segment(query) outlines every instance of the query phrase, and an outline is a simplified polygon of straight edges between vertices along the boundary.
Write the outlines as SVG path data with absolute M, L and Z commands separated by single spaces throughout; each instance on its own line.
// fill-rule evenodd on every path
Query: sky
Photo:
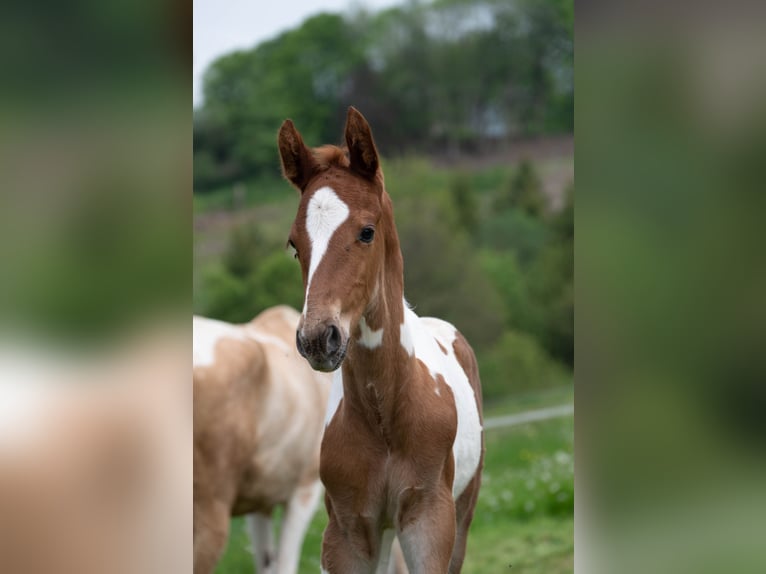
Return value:
M 193 5 L 194 12 L 193 33 L 193 100 L 195 107 L 201 103 L 201 85 L 203 72 L 217 57 L 238 49 L 248 49 L 265 40 L 272 38 L 286 30 L 297 26 L 308 17 L 323 11 L 340 12 L 349 10 L 351 6 L 363 6 L 373 11 L 403 3 L 404 0 L 322 0 L 194 0 Z

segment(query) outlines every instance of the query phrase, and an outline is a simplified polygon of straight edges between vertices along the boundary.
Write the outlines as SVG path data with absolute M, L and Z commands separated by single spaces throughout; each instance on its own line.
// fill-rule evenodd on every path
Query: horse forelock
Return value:
M 348 150 L 334 145 L 325 145 L 312 149 L 312 154 L 317 163 L 318 168 L 323 172 L 331 167 L 336 167 L 349 168 L 350 162 L 348 155 Z
M 311 153 L 316 163 L 316 168 L 318 172 L 324 172 L 333 167 L 346 169 L 350 169 L 350 161 L 348 149 L 345 147 L 340 147 L 330 144 L 311 149 Z M 382 169 L 378 169 L 375 178 L 383 190 L 385 185 Z

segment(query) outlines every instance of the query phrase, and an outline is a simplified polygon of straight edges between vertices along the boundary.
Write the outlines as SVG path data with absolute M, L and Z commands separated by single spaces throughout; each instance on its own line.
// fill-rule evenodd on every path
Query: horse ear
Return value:
M 377 174 L 379 167 L 378 155 L 369 124 L 360 112 L 352 106 L 348 110 L 345 131 L 345 138 L 349 152 L 350 164 L 351 169 L 366 178 L 373 179 Z
M 305 145 L 300 134 L 291 120 L 287 118 L 279 129 L 278 141 L 283 175 L 302 193 L 317 169 L 317 164 L 310 151 Z

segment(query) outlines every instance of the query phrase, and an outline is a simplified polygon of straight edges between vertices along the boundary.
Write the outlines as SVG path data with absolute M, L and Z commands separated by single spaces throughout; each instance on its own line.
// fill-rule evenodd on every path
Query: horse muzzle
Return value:
M 320 323 L 310 329 L 303 328 L 296 331 L 296 346 L 299 353 L 308 360 L 313 369 L 325 372 L 335 371 L 340 365 L 345 357 L 347 348 L 348 338 L 336 323 Z

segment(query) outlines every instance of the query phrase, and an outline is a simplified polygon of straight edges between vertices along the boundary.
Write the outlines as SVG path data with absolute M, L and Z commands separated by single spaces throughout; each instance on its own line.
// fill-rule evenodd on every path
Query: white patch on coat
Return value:
M 409 356 L 414 356 L 414 346 L 410 330 L 407 326 L 407 313 L 411 311 L 405 300 L 404 303 L 404 319 L 400 327 L 400 343 Z
M 337 369 L 333 374 L 333 378 L 328 400 L 325 418 L 325 427 L 328 426 L 335 414 L 343 397 L 343 384 L 342 369 Z
M 307 207 L 306 227 L 311 244 L 311 254 L 303 312 L 305 317 L 308 304 L 309 292 L 313 276 L 323 258 L 332 237 L 339 226 L 348 218 L 349 210 L 347 204 L 340 199 L 332 188 L 326 186 L 317 190 L 311 198 Z
M 453 487 L 453 497 L 457 499 L 475 474 L 480 460 L 481 450 L 482 431 L 475 394 L 466 374 L 455 356 L 453 344 L 456 338 L 456 328 L 443 320 L 432 318 L 420 318 L 409 308 L 405 307 L 405 319 L 402 329 L 401 339 L 406 350 L 405 341 L 411 342 L 415 357 L 421 360 L 426 366 L 434 379 L 441 374 L 447 385 L 451 388 L 457 411 L 457 433 L 453 448 L 455 467 L 455 475 Z M 438 342 L 447 350 L 446 354 L 440 349 Z
M 359 324 L 361 335 L 358 341 L 360 344 L 368 349 L 374 349 L 382 345 L 383 333 L 384 329 L 382 327 L 377 330 L 372 330 L 368 325 L 365 318 L 363 316 L 360 320 Z
M 17 364 L 16 358 L 5 356 L 5 352 L 0 352 L 0 454 L 7 446 L 24 453 L 30 441 L 46 437 L 46 421 L 50 420 L 51 414 L 56 412 L 59 391 L 55 376 L 50 378 L 39 371 L 39 364 Z M 39 378 L 42 373 L 44 379 Z M 25 359 L 20 360 L 24 363 Z
M 283 353 L 288 354 L 291 350 L 284 341 L 270 334 L 261 331 L 249 325 L 238 325 L 194 315 L 193 320 L 193 367 L 206 367 L 215 364 L 215 350 L 217 345 L 221 340 L 230 339 L 243 341 L 252 340 L 259 343 L 273 345 L 280 349 Z
M 246 336 L 241 327 L 224 322 L 199 316 L 193 316 L 193 367 L 200 367 L 213 365 L 215 361 L 215 348 L 219 341 L 226 338 L 241 340 L 245 340 Z

